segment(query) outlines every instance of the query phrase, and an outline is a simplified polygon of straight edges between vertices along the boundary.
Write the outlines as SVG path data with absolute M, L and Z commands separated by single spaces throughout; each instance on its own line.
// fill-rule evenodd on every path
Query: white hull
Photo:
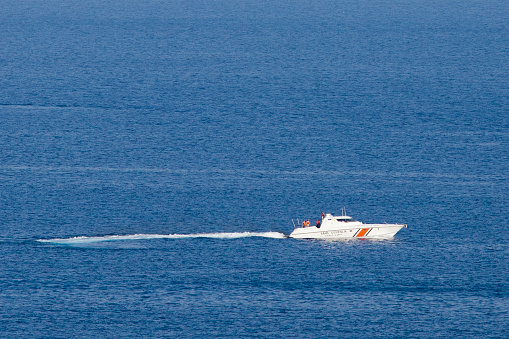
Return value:
M 313 226 L 309 227 L 302 227 L 296 228 L 288 237 L 295 238 L 322 239 L 346 239 L 351 238 L 384 239 L 391 238 L 400 230 L 408 226 L 404 224 L 364 224 L 358 221 L 354 221 L 349 217 L 345 216 L 337 217 L 327 214 L 321 223 L 320 227 Z

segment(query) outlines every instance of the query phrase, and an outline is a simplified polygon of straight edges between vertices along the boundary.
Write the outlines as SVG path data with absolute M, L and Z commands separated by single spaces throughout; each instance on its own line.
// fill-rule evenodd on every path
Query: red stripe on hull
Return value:
M 362 229 L 357 233 L 356 237 L 363 237 L 367 234 L 370 229 L 371 228 L 364 228 L 366 229 Z

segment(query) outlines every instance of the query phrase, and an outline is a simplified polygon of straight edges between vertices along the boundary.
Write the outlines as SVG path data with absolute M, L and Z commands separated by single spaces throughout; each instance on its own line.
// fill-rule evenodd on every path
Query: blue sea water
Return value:
M 505 338 L 509 336 L 508 183 L 509 157 L 509 7 L 507 1 L 447 0 L 266 1 L 240 0 L 181 1 L 149 0 L 76 1 L 1 0 L 0 11 L 0 338 L 134 337 L 282 337 L 286 338 L 461 337 Z M 322 212 L 340 213 L 342 207 L 362 222 L 395 222 L 409 224 L 390 241 L 316 241 L 285 238 L 293 229 L 292 218 L 317 219 Z

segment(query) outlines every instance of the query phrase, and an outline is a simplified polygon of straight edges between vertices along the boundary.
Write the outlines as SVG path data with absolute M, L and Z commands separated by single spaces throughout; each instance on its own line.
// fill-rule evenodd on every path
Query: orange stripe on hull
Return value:
M 356 236 L 357 237 L 362 237 L 366 235 L 370 229 L 371 228 L 364 228 L 366 229 L 361 229 Z

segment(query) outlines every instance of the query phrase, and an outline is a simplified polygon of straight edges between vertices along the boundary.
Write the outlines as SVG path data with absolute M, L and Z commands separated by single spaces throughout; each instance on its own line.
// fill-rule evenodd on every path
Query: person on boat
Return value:
M 306 222 L 307 227 L 311 226 L 310 225 L 310 223 L 309 218 Z
M 316 227 L 319 228 L 320 228 L 320 224 L 321 224 L 320 220 L 317 220 L 316 223 Z
M 321 219 L 325 218 L 324 217 L 324 212 L 322 212 L 321 215 Z
M 306 223 L 307 224 L 305 220 L 304 220 L 302 224 L 303 227 L 306 227 Z

